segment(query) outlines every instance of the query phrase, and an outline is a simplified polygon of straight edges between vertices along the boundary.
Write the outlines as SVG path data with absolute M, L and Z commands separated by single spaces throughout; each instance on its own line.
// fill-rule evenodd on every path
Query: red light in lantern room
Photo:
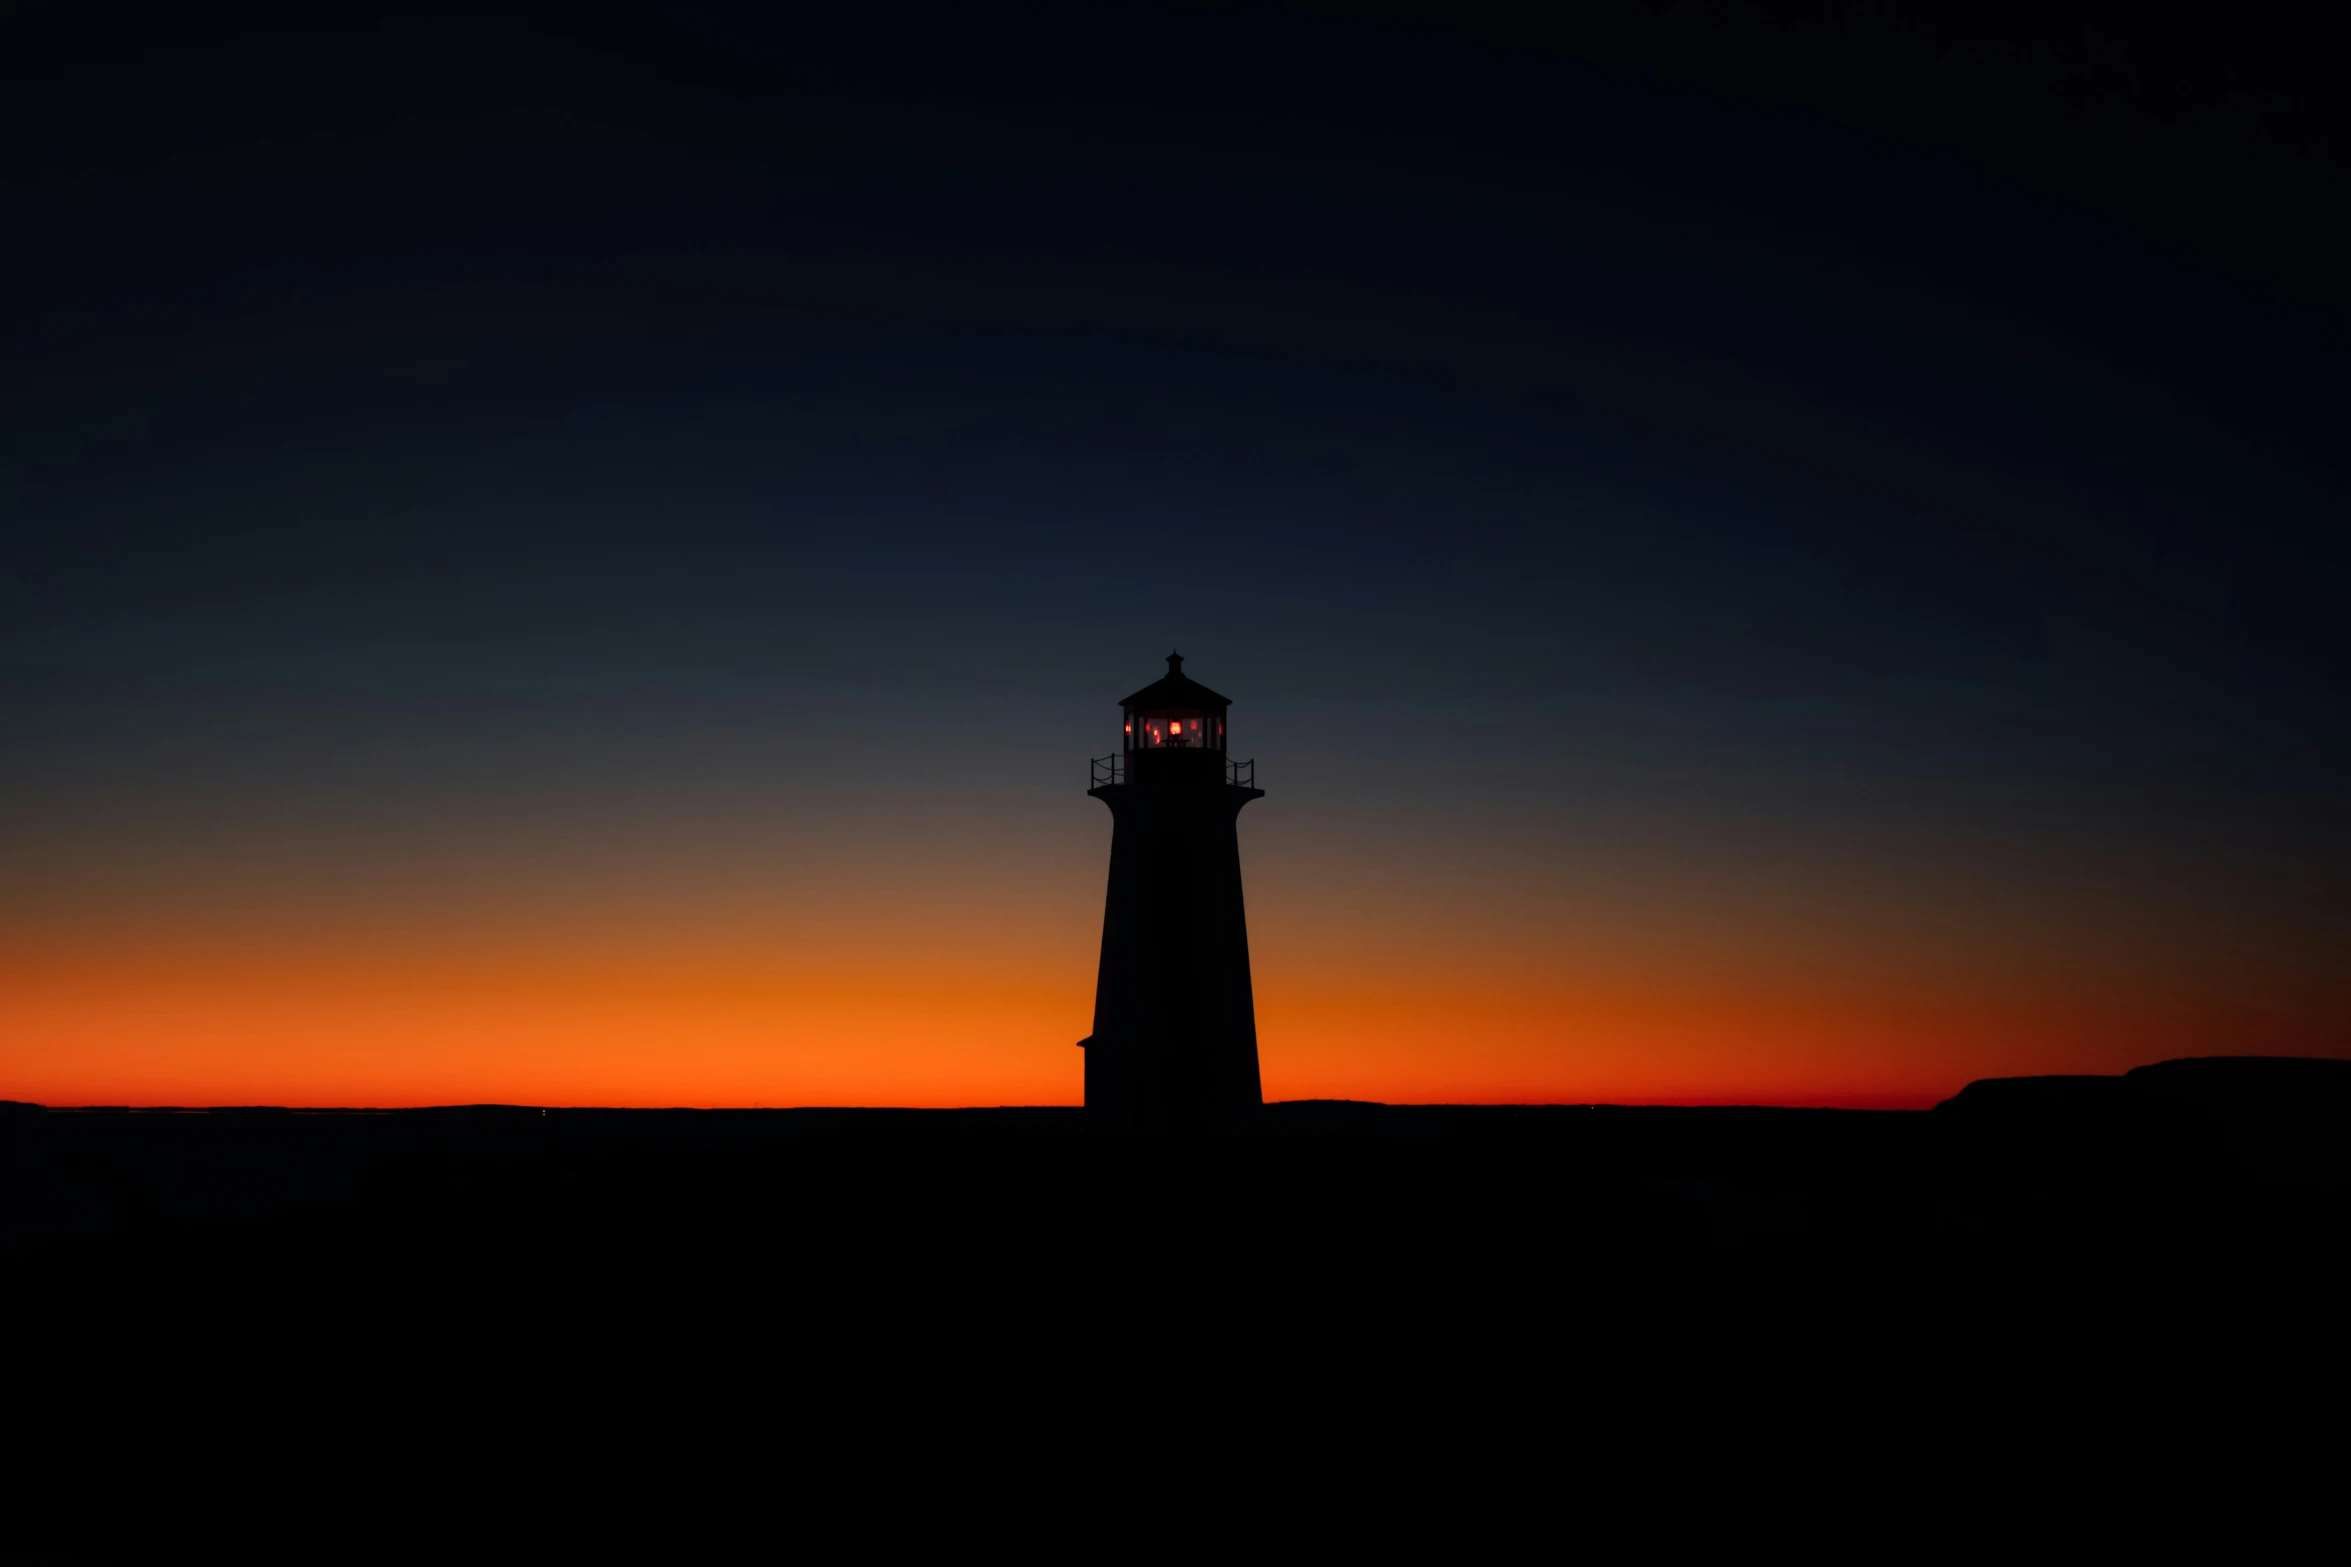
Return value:
M 1181 733 L 1181 723 L 1179 721 L 1170 723 L 1170 733 Z

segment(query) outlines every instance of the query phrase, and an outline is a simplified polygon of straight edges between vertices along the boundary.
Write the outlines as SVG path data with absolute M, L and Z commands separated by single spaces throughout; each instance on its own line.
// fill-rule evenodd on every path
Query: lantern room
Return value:
M 1168 675 L 1123 699 L 1124 726 L 1123 745 L 1130 769 L 1138 764 L 1153 772 L 1173 762 L 1145 761 L 1143 756 L 1172 752 L 1211 753 L 1220 774 L 1226 745 L 1225 726 L 1230 700 L 1183 675 L 1180 652 L 1168 655 Z
M 1151 749 L 1223 749 L 1223 725 L 1221 717 L 1203 708 L 1179 710 L 1130 711 L 1126 721 L 1125 750 Z

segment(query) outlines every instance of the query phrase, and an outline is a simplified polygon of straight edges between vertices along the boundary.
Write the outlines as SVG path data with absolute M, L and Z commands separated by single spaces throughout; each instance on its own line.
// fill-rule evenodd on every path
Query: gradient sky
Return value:
M 939 18 L 870 7 L 818 30 L 675 5 L 652 16 L 126 18 L 35 7 L 2 54 L 0 493 L 0 1096 L 56 1103 L 1067 1104 L 1079 1096 L 1110 831 L 1084 770 L 1170 647 L 1234 702 L 1233 741 L 1269 793 L 1242 818 L 1265 1082 L 1270 1097 L 1924 1105 L 1983 1075 L 2115 1070 L 2182 1053 L 2351 1053 L 2345 484 L 2346 148 L 2312 39 L 2198 7 L 1905 9 L 1904 19 L 1767 25 L 1726 6 L 1592 7 L 1572 29 L 1530 34 L 1500 9 L 1272 7 Z

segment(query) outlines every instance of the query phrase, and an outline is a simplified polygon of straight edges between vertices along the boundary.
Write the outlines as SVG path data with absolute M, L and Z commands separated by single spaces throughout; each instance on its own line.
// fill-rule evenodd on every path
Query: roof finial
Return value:
M 1181 675 L 1183 659 L 1180 652 L 1171 651 L 1167 659 L 1170 675 Z

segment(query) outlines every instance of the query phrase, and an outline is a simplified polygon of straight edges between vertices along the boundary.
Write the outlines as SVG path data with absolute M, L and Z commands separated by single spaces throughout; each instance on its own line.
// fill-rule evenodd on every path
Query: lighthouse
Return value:
M 1112 811 L 1113 838 L 1093 1028 L 1085 1048 L 1084 1095 L 1090 1119 L 1106 1129 L 1191 1134 L 1233 1130 L 1262 1103 L 1237 831 L 1238 812 L 1263 792 L 1255 787 L 1254 763 L 1229 760 L 1226 727 L 1229 699 L 1185 676 L 1181 654 L 1170 653 L 1166 676 L 1123 699 L 1122 747 L 1094 761 L 1091 793 Z

